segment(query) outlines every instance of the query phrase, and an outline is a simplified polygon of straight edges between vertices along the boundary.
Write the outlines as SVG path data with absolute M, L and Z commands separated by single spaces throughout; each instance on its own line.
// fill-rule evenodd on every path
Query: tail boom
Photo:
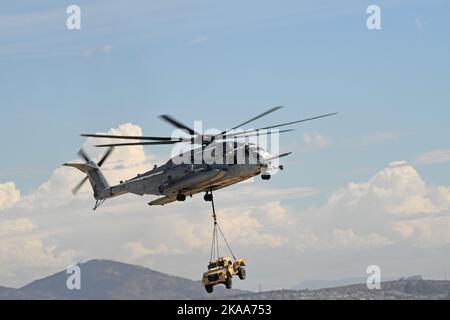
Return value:
M 86 174 L 89 178 L 89 182 L 90 182 L 93 190 L 95 199 L 100 200 L 107 199 L 113 197 L 110 191 L 110 187 L 107 181 L 97 165 L 93 162 L 89 162 L 85 164 L 73 163 L 67 163 L 63 166 L 71 167 L 75 168 Z

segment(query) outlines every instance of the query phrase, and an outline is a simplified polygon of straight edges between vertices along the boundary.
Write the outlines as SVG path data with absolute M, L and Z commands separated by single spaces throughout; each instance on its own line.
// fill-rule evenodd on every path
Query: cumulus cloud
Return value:
M 84 174 L 72 168 L 64 167 L 60 167 L 55 170 L 50 178 L 29 195 L 25 196 L 18 205 L 22 208 L 44 209 L 53 207 L 62 207 L 72 202 L 74 199 L 71 193 L 72 188 L 84 178 Z M 116 184 L 120 181 L 150 170 L 158 160 L 152 156 L 146 155 L 143 146 L 130 147 L 116 148 L 109 159 L 101 169 L 110 184 Z M 142 129 L 138 126 L 128 123 L 101 134 L 116 135 L 134 135 L 138 136 L 142 135 Z M 90 137 L 83 146 L 83 147 L 94 161 L 99 161 L 107 149 L 93 147 L 99 142 Z M 86 183 L 77 197 L 84 200 L 92 198 L 92 190 L 90 184 Z M 113 139 L 105 139 L 101 141 L 105 143 L 113 143 Z M 79 162 L 85 160 L 75 159 L 72 162 Z
M 318 133 L 311 134 L 307 134 L 305 133 L 303 138 L 305 146 L 311 148 L 324 148 L 330 145 L 331 141 L 329 138 L 323 136 Z
M 6 211 L 5 219 L 0 220 L 0 234 L 6 241 L 2 241 L 0 264 L 10 263 L 11 270 L 28 270 L 25 276 L 9 279 L 7 284 L 19 285 L 49 273 L 37 267 L 53 266 L 63 268 L 80 260 L 107 258 L 149 265 L 166 257 L 199 252 L 208 253 L 211 240 L 212 222 L 210 208 L 199 196 L 184 203 L 161 207 L 150 207 L 146 204 L 150 199 L 129 195 L 107 201 L 101 209 L 92 214 L 91 208 L 93 199 L 91 187 L 88 183 L 75 198 L 70 190 L 85 176 L 72 168 L 60 167 L 55 170 L 47 181 L 43 183 L 34 191 L 16 201 L 16 205 Z M 318 189 L 301 187 L 280 189 L 255 183 L 238 186 L 220 191 L 220 215 L 223 230 L 231 242 L 237 246 L 280 247 L 286 244 L 288 238 L 277 230 L 270 230 L 273 221 L 278 226 L 285 226 L 291 218 L 278 200 L 305 197 L 317 194 Z M 163 161 L 146 153 L 143 147 L 117 148 L 102 168 L 107 179 L 111 184 L 151 169 L 155 163 Z M 116 135 L 142 135 L 141 127 L 131 124 L 125 124 L 104 133 Z M 89 138 L 83 146 L 94 161 L 98 161 L 105 151 L 92 147 L 99 142 Z M 25 259 L 30 250 L 35 250 L 35 255 Z M 248 206 L 243 210 L 236 206 Z M 105 138 L 104 143 L 113 142 Z M 73 162 L 83 161 L 75 158 Z
M 160 245 L 158 248 L 154 249 L 147 248 L 142 242 L 138 241 L 130 241 L 132 242 L 128 242 L 124 245 L 126 249 L 130 251 L 131 254 L 133 259 L 141 258 L 158 254 L 165 254 L 171 251 L 169 249 L 166 245 Z
M 16 187 L 15 183 L 11 182 L 6 183 L 0 184 L 0 210 L 3 210 L 11 208 L 12 206 L 20 200 L 20 192 Z
M 282 200 L 306 198 L 320 194 L 320 189 L 313 187 L 302 187 L 280 188 L 274 188 L 269 185 L 255 183 L 251 184 L 246 183 L 239 185 L 239 192 L 225 192 L 221 194 L 220 199 L 226 203 L 233 203 L 241 205 L 246 203 L 261 202 L 261 201 L 266 202 L 278 200 Z M 231 187 L 233 191 L 237 186 L 235 187 Z
M 426 247 L 438 247 L 450 243 L 450 217 L 446 216 L 440 216 L 438 217 L 425 217 L 409 220 L 398 221 L 393 224 L 393 230 L 399 233 L 405 240 L 412 241 L 419 246 Z
M 2 267 L 11 271 L 17 270 L 19 268 L 25 266 L 29 268 L 47 266 L 68 266 L 73 259 L 74 253 L 70 250 L 64 250 L 58 253 L 55 246 L 47 245 L 40 239 L 25 239 L 22 241 L 15 241 L 3 240 L 0 244 L 0 260 L 2 263 Z
M 124 167 L 132 167 L 144 163 L 147 159 L 143 146 L 131 146 L 127 147 L 116 148 L 113 155 L 106 164 L 105 168 Z M 113 135 L 138 136 L 142 136 L 142 130 L 139 126 L 129 123 L 120 125 L 118 128 L 111 128 L 108 132 L 102 134 Z M 105 151 L 107 149 L 96 149 L 92 150 L 92 146 L 98 143 L 99 140 L 95 138 L 89 138 L 86 143 L 85 146 L 95 153 L 98 157 L 103 154 L 99 150 Z M 102 144 L 120 143 L 120 140 L 114 139 L 101 139 Z
M 385 169 L 376 174 L 366 183 L 350 183 L 345 189 L 341 189 L 333 193 L 328 202 L 328 206 L 344 206 L 348 209 L 358 208 L 359 206 L 369 204 L 376 205 L 377 209 L 395 215 L 406 215 L 422 213 L 436 213 L 446 208 L 439 205 L 439 201 L 435 201 L 429 194 L 432 190 L 428 188 L 418 173 L 412 166 L 408 165 L 404 162 L 393 162 Z
M 287 212 L 285 208 L 281 205 L 280 201 L 275 201 L 267 204 L 263 207 L 266 211 L 269 221 L 276 225 L 281 226 L 285 226 L 293 224 L 294 222 L 287 214 Z
M 250 253 L 269 250 L 274 253 L 290 252 L 286 266 L 295 265 L 314 252 L 317 256 L 367 250 L 390 250 L 400 245 L 406 248 L 438 248 L 450 244 L 450 188 L 445 186 L 429 186 L 414 167 L 402 161 L 392 163 L 364 182 L 351 183 L 332 192 L 323 204 L 300 209 L 289 205 L 292 201 L 319 194 L 321 190 L 311 187 L 276 188 L 273 184 L 259 182 L 238 185 L 216 192 L 216 204 L 220 224 L 232 247 Z M 169 269 L 181 258 L 186 265 L 186 269 L 176 271 L 179 275 L 195 278 L 203 271 L 197 259 L 208 258 L 213 226 L 209 204 L 198 196 L 185 202 L 162 207 L 148 207 L 146 198 L 130 195 L 107 201 L 101 209 L 92 214 L 92 191 L 89 185 L 75 198 L 70 192 L 71 188 L 83 178 L 83 174 L 70 168 L 57 168 L 45 183 L 30 194 L 21 197 L 17 193 L 13 205 L 8 205 L 0 219 L 0 265 L 7 266 L 0 274 L 0 285 L 20 285 L 82 260 L 106 258 Z M 148 170 L 159 160 L 145 152 L 144 147 L 118 148 L 104 167 L 105 176 L 112 183 Z M 111 134 L 142 135 L 141 128 L 132 124 L 125 124 L 107 132 Z M 89 138 L 84 147 L 94 159 L 100 159 L 104 151 L 91 147 L 96 141 Z M 17 190 L 10 183 L 7 190 Z M 195 258 L 186 260 L 186 256 L 195 256 Z
M 224 209 L 219 212 L 221 219 L 221 224 L 224 232 L 231 241 L 238 243 L 249 245 L 258 245 L 272 247 L 279 247 L 285 244 L 288 239 L 282 235 L 268 232 L 262 221 L 252 214 L 252 210 L 247 210 L 245 211 L 233 209 Z
M 19 219 L 15 219 L 0 221 L 0 238 L 4 236 L 10 235 L 13 234 L 29 232 L 34 230 L 35 226 L 30 219 L 25 218 L 21 218 Z
M 328 241 L 330 246 L 340 245 L 347 247 L 353 243 L 355 247 L 366 247 L 386 245 L 407 240 L 410 245 L 442 246 L 450 243 L 448 238 L 441 235 L 450 232 L 448 225 L 450 203 L 448 195 L 448 188 L 427 186 L 415 168 L 405 162 L 401 161 L 392 163 L 387 167 L 376 174 L 366 183 L 350 183 L 347 187 L 334 191 L 324 206 L 317 208 L 309 209 L 307 216 L 307 224 L 312 227 L 318 238 L 322 241 L 321 245 L 326 247 Z
M 52 267 L 57 269 L 67 266 L 70 262 L 74 260 L 74 251 L 70 249 L 58 250 L 56 246 L 47 244 L 37 236 L 32 234 L 36 227 L 29 218 L 19 218 L 0 221 L 0 264 L 2 268 L 0 275 L 2 281 L 2 285 L 11 285 L 13 286 L 18 284 L 18 275 L 28 276 L 33 279 L 36 275 L 36 269 Z
M 363 236 L 356 235 L 352 229 L 340 230 L 342 229 L 335 229 L 332 233 L 331 247 L 335 248 L 348 249 L 366 249 L 377 248 L 387 246 L 393 244 L 393 242 L 385 237 L 375 233 L 371 233 L 367 235 Z

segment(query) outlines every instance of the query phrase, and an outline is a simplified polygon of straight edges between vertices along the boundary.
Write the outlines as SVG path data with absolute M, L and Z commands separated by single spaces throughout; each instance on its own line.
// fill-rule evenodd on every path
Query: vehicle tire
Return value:
M 177 197 L 177 201 L 178 201 L 182 202 L 186 200 L 186 195 L 182 194 L 178 194 Z
M 262 180 L 270 180 L 271 179 L 271 175 L 263 174 L 265 175 L 261 175 Z
M 205 194 L 204 199 L 206 202 L 211 202 L 213 197 L 212 194 Z
M 206 284 L 205 289 L 207 292 L 208 293 L 210 294 L 213 293 L 213 289 L 214 290 L 212 285 L 207 285 Z
M 240 269 L 239 267 L 238 274 L 240 280 L 245 280 L 246 278 L 246 269 L 241 267 Z
M 226 280 L 225 285 L 227 289 L 232 289 L 232 276 L 230 275 L 228 275 Z

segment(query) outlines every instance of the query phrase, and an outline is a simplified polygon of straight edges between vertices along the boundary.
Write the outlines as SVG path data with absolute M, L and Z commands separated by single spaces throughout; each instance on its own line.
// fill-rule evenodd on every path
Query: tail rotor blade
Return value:
M 110 147 L 103 157 L 98 163 L 98 167 L 101 167 L 104 163 L 110 156 L 112 153 L 114 149 L 114 147 Z
M 89 157 L 85 151 L 83 150 L 85 149 L 80 149 L 80 151 L 78 153 L 79 156 L 87 162 L 90 162 L 91 161 Z
M 78 194 L 78 193 L 83 186 L 89 178 L 88 177 L 87 175 L 72 191 L 73 196 L 74 195 Z

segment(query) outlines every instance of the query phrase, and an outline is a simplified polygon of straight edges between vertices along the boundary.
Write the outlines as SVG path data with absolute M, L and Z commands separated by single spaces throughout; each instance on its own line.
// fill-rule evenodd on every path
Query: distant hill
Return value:
M 35 299 L 80 300 L 88 300 L 92 299 L 103 300 L 120 299 L 135 300 L 172 299 L 176 300 L 187 299 L 219 298 L 243 292 L 238 290 L 227 290 L 222 286 L 217 286 L 213 295 L 208 295 L 201 282 L 168 275 L 143 267 L 106 260 L 94 260 L 79 265 L 82 273 L 81 282 L 82 290 L 67 290 L 66 281 L 69 275 L 64 271 L 31 283 L 20 289 L 12 289 L 0 287 L 0 299 L 18 299 L 31 300 Z
M 450 281 L 406 280 L 408 281 L 394 281 L 382 283 L 382 290 L 368 290 L 366 284 L 348 286 L 328 289 L 323 289 L 311 291 L 307 290 L 298 291 L 292 290 L 285 290 L 256 293 L 252 293 L 240 294 L 232 297 L 233 300 L 450 300 Z
M 292 290 L 316 290 L 320 289 L 333 288 L 358 284 L 362 284 L 366 283 L 367 278 L 360 278 L 362 277 L 356 278 L 350 278 L 335 280 L 326 281 L 328 280 L 307 280 L 303 282 L 296 286 L 292 287 Z
M 0 300 L 3 296 L 7 296 L 8 294 L 12 294 L 15 290 L 13 289 L 0 286 Z
M 217 286 L 213 295 L 207 294 L 200 281 L 195 281 L 179 277 L 172 276 L 139 266 L 105 260 L 93 260 L 79 265 L 82 273 L 81 282 L 82 290 L 67 290 L 66 281 L 69 275 L 64 271 L 31 283 L 20 289 L 15 289 L 0 287 L 0 300 L 18 299 L 23 300 L 47 299 L 68 300 L 170 300 L 230 299 L 235 300 L 400 300 L 446 300 L 450 299 L 450 281 L 425 281 L 419 276 L 403 278 L 399 281 L 382 282 L 382 290 L 368 290 L 365 284 L 358 284 L 325 289 L 311 290 L 283 290 L 258 293 L 236 290 L 227 290 L 222 286 Z M 309 285 L 325 285 L 324 282 L 317 282 Z M 345 281 L 359 281 L 356 277 Z M 340 281 L 328 283 L 334 286 Z
M 304 281 L 298 285 L 291 288 L 293 290 L 312 290 L 327 289 L 347 286 L 359 284 L 365 284 L 368 278 L 360 277 L 352 277 L 354 278 L 349 278 L 334 280 L 308 280 Z M 399 281 L 409 281 L 416 280 L 418 281 L 423 279 L 421 275 L 414 275 L 412 276 L 404 276 L 399 279 Z M 383 282 L 388 282 L 396 280 L 395 278 L 384 278 Z

